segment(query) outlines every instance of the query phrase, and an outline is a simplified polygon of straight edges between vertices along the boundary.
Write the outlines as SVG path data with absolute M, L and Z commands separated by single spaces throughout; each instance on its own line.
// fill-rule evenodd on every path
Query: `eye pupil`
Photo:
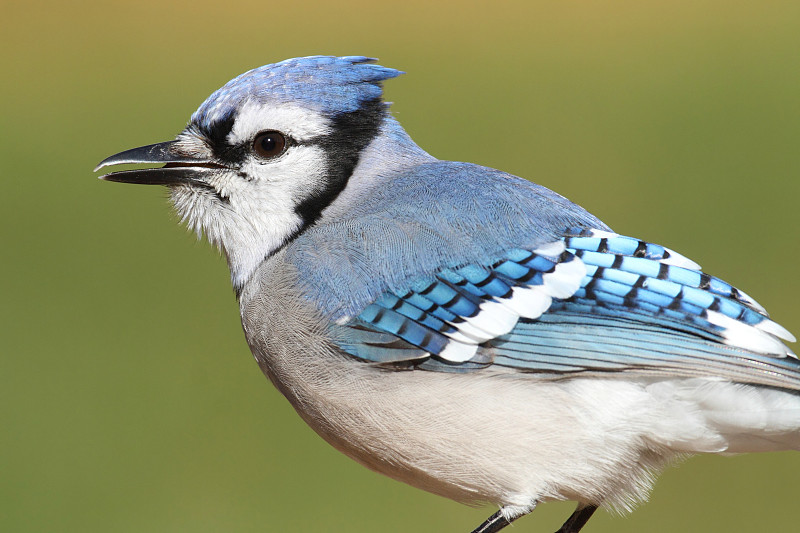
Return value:
M 261 143 L 261 147 L 262 151 L 267 152 L 274 152 L 279 142 L 274 135 L 267 135 L 262 138 Z
M 280 155 L 285 151 L 286 145 L 286 138 L 280 132 L 274 131 L 266 131 L 258 134 L 255 138 L 253 144 L 253 149 L 258 156 L 267 159 L 276 157 Z

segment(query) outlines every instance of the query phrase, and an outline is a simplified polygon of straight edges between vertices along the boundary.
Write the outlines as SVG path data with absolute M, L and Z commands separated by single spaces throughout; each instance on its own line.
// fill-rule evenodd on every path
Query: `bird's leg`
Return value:
M 470 533 L 495 533 L 512 523 L 516 519 L 532 511 L 536 505 L 536 501 L 532 505 L 524 507 L 512 506 L 505 506 L 492 515 L 478 527 Z
M 556 533 L 578 533 L 588 521 L 598 507 L 597 505 L 587 504 L 589 505 L 579 504 L 577 508 Z
M 492 515 L 478 527 L 470 533 L 496 533 L 512 522 L 505 518 L 500 510 Z

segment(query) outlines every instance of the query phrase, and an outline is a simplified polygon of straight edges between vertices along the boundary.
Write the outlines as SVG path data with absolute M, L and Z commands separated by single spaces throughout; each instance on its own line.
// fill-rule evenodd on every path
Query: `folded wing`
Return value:
M 800 362 L 782 340 L 795 341 L 789 332 L 769 318 L 763 307 L 737 288 L 700 271 L 698 264 L 661 246 L 599 230 L 574 229 L 566 231 L 562 239 L 532 250 L 512 249 L 492 265 L 470 264 L 440 269 L 434 276 L 416 279 L 403 291 L 385 292 L 354 318 L 332 327 L 342 349 L 356 357 L 378 364 L 442 371 L 470 371 L 495 365 L 557 377 L 578 373 L 638 372 L 663 375 L 711 375 L 738 381 L 800 390 Z

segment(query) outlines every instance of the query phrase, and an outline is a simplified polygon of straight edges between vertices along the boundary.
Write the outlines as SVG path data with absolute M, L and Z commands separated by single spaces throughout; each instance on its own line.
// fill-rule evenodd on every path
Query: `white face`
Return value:
M 243 155 L 235 163 L 219 162 L 230 167 L 211 171 L 206 181 L 209 188 L 183 184 L 171 186 L 171 198 L 178 213 L 189 228 L 206 237 L 224 252 L 228 260 L 234 286 L 240 287 L 264 259 L 278 248 L 301 227 L 303 221 L 294 209 L 299 202 L 324 188 L 328 171 L 327 158 L 321 145 L 304 143 L 332 132 L 330 121 L 319 113 L 290 104 L 248 102 L 240 110 L 226 140 L 228 146 L 240 148 Z M 281 132 L 287 140 L 286 150 L 272 158 L 259 155 L 253 148 L 254 139 L 264 131 Z M 207 139 L 190 127 L 178 137 L 178 149 L 189 154 L 214 159 Z

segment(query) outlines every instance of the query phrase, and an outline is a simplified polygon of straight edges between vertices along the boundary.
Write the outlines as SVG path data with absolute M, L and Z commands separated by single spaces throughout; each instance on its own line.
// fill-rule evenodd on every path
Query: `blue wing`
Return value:
M 579 373 L 639 372 L 655 374 L 720 376 L 731 380 L 800 390 L 800 362 L 781 340 L 795 341 L 791 334 L 769 318 L 765 310 L 750 297 L 725 282 L 702 272 L 697 264 L 664 247 L 600 230 L 575 229 L 566 231 L 559 240 L 531 249 L 509 249 L 499 261 L 439 269 L 435 275 L 414 278 L 401 289 L 386 290 L 355 317 L 332 326 L 332 333 L 342 349 L 360 359 L 378 364 L 441 371 L 471 371 L 494 365 L 559 377 Z

